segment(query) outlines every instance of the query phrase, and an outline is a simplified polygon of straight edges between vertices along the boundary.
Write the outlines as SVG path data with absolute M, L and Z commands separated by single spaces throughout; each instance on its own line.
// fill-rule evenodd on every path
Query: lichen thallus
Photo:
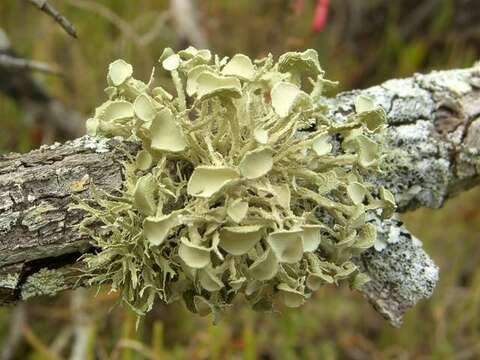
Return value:
M 134 79 L 132 66 L 121 59 L 109 65 L 106 92 L 109 99 L 97 108 L 93 117 L 87 121 L 88 134 L 109 137 L 119 136 L 142 144 L 135 158 L 124 162 L 126 180 L 122 192 L 114 194 L 92 189 L 93 197 L 89 200 L 79 200 L 75 206 L 88 213 L 78 230 L 90 235 L 97 253 L 84 255 L 85 275 L 90 284 L 110 283 L 113 289 L 121 291 L 123 301 L 140 314 L 148 313 L 157 298 L 166 303 L 182 300 L 191 311 L 204 315 L 212 312 L 216 315 L 240 293 L 256 309 L 272 309 L 276 299 L 291 307 L 299 306 L 323 285 L 345 281 L 357 288 L 369 280 L 350 260 L 373 245 L 377 234 L 374 223 L 369 221 L 372 214 L 390 217 L 395 207 L 393 196 L 388 190 L 365 181 L 366 175 L 378 171 L 382 149 L 374 139 L 384 128 L 385 114 L 369 97 L 359 96 L 346 122 L 340 123 L 331 120 L 322 91 L 336 84 L 325 79 L 315 50 L 285 53 L 276 62 L 271 55 L 255 61 L 240 53 L 229 59 L 190 47 L 177 53 L 167 48 L 160 59 L 163 70 L 170 73 L 176 92 L 176 97 L 160 86 L 155 86 L 153 71 L 149 83 Z M 93 222 L 102 226 L 93 228 Z

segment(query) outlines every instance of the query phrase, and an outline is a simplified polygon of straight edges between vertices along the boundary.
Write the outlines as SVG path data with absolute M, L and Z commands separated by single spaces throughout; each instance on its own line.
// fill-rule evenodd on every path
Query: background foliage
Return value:
M 421 210 L 405 215 L 404 220 L 411 231 L 423 240 L 427 250 L 441 269 L 441 279 L 433 297 L 408 312 L 402 329 L 393 329 L 358 295 L 346 289 L 324 288 L 305 307 L 272 315 L 255 313 L 238 302 L 218 325 L 213 326 L 210 319 L 193 316 L 177 305 L 167 307 L 160 305 L 142 322 L 136 333 L 134 315 L 122 308 L 110 310 L 118 296 L 105 290 L 90 293 L 79 309 L 72 305 L 73 293 L 65 293 L 55 298 L 34 300 L 26 305 L 27 316 L 15 357 L 19 359 L 60 359 L 69 357 L 73 336 L 80 322 L 89 339 L 89 359 L 215 359 L 234 358 L 255 359 L 474 359 L 480 357 L 480 248 L 480 212 L 478 208 L 480 192 L 477 188 L 451 201 L 441 211 Z M 230 55 L 239 52 L 255 57 L 311 47 L 317 50 L 328 78 L 341 81 L 341 89 L 365 87 L 393 77 L 407 76 L 416 71 L 471 66 L 480 56 L 480 7 L 477 0 L 343 0 L 331 1 L 326 26 L 321 32 L 311 31 L 316 1 L 281 0 L 253 1 L 202 0 L 197 2 L 201 25 L 211 49 L 220 54 Z M 80 39 L 72 40 L 49 19 L 23 1 L 3 0 L 0 4 L 0 26 L 7 32 L 18 55 L 56 64 L 64 76 L 33 75 L 51 96 L 88 116 L 106 98 L 103 93 L 107 64 L 121 56 L 133 64 L 138 78 L 147 79 L 164 46 L 182 49 L 189 41 L 177 35 L 167 0 L 59 0 L 54 3 L 77 27 Z M 27 151 L 46 141 L 57 140 L 45 136 L 43 126 L 29 122 L 24 109 L 12 99 L 0 94 L 0 152 Z M 0 308 L 0 339 L 7 339 L 14 308 Z M 80 321 L 79 311 L 85 315 Z

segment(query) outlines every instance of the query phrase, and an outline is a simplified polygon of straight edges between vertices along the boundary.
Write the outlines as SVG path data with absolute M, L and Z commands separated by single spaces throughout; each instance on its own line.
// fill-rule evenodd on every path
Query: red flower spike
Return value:
M 326 25 L 328 14 L 330 0 L 317 0 L 316 8 L 315 9 L 314 18 L 312 24 L 312 31 L 318 33 L 323 31 Z

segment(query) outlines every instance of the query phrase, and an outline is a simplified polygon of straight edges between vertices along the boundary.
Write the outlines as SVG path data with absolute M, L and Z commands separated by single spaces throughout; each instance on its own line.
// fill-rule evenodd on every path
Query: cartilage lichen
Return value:
M 371 211 L 389 218 L 395 206 L 392 194 L 387 190 L 364 181 L 365 175 L 378 169 L 380 147 L 372 138 L 372 134 L 382 131 L 385 115 L 368 97 L 357 97 L 355 112 L 343 123 L 336 123 L 328 118 L 326 105 L 322 101 L 322 88 L 334 84 L 325 79 L 315 50 L 285 53 L 276 63 L 272 56 L 254 61 L 240 53 L 229 59 L 211 55 L 210 51 L 191 48 L 176 53 L 167 48 L 159 59 L 164 71 L 170 72 L 176 91 L 176 97 L 155 84 L 153 74 L 148 83 L 134 79 L 132 65 L 118 59 L 109 66 L 107 93 L 110 99 L 100 106 L 86 126 L 90 135 L 119 136 L 142 143 L 142 147 L 135 159 L 125 164 L 126 183 L 121 194 L 96 193 L 90 202 L 83 201 L 78 206 L 89 214 L 79 229 L 91 235 L 98 252 L 84 257 L 91 284 L 111 283 L 113 288 L 122 292 L 122 299 L 140 314 L 149 311 L 157 298 L 168 303 L 182 299 L 190 310 L 202 315 L 217 312 L 229 304 L 240 293 L 257 309 L 270 309 L 277 295 L 289 307 L 298 307 L 323 285 L 347 280 L 355 287 L 368 280 L 351 261 L 352 257 L 371 247 L 376 240 L 376 227 L 368 221 Z M 94 223 L 102 224 L 101 231 L 93 231 L 89 226 Z

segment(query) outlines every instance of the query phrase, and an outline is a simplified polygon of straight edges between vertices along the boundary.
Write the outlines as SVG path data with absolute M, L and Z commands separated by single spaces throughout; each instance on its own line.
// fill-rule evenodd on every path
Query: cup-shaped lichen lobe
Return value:
M 177 96 L 173 96 L 160 86 L 153 87 L 153 78 L 147 83 L 135 79 L 132 66 L 119 59 L 110 65 L 107 79 L 109 100 L 98 108 L 88 127 L 91 134 L 105 136 L 121 136 L 141 143 L 142 147 L 127 171 L 126 187 L 121 195 L 91 206 L 83 204 L 90 217 L 84 223 L 100 222 L 107 231 L 93 239 L 101 254 L 86 255 L 91 281 L 100 283 L 109 278 L 114 288 L 122 290 L 123 299 L 141 314 L 151 309 L 156 298 L 168 302 L 184 299 L 188 308 L 200 314 L 216 312 L 242 293 L 254 308 L 266 308 L 278 293 L 286 306 L 298 307 L 320 286 L 345 280 L 363 279 L 350 258 L 370 247 L 375 234 L 374 226 L 366 223 L 366 213 L 381 209 L 387 217 L 394 210 L 394 199 L 388 191 L 366 183 L 364 175 L 376 169 L 380 160 L 380 148 L 371 135 L 381 131 L 385 113 L 375 107 L 373 99 L 362 97 L 356 101 L 356 112 L 341 126 L 328 118 L 327 106 L 321 102 L 321 94 L 326 81 L 315 50 L 283 54 L 277 63 L 271 56 L 254 61 L 241 53 L 229 58 L 213 57 L 210 51 L 191 48 L 176 53 L 167 48 L 160 60 L 163 70 L 171 73 Z M 96 266 L 92 258 L 108 252 L 108 265 Z

